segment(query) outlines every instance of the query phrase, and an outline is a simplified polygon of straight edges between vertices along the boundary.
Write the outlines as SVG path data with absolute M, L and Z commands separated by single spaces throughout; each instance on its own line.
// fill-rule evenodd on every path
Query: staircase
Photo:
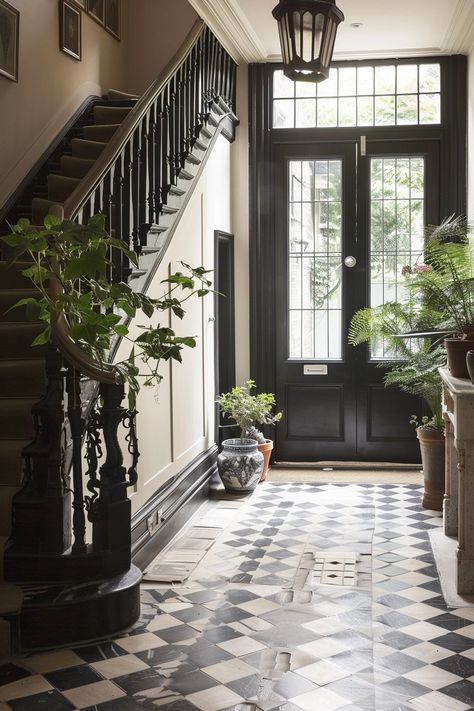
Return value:
M 50 212 L 85 222 L 92 213 L 106 213 L 109 232 L 137 251 L 140 265 L 115 264 L 111 279 L 128 280 L 134 290 L 146 291 L 220 131 L 232 136 L 237 122 L 231 109 L 236 67 L 206 27 L 194 31 L 194 43 L 177 69 L 166 68 L 161 79 L 141 98 L 113 91 L 75 127 L 60 156 L 55 156 L 30 191 L 31 203 L 23 196 L 9 212 L 8 221 L 13 223 L 22 216 L 39 226 Z M 70 490 L 58 481 L 63 494 L 54 502 L 44 500 L 44 487 L 28 469 L 30 461 L 52 454 L 39 448 L 41 437 L 41 398 L 61 379 L 61 369 L 48 348 L 30 346 L 41 325 L 29 320 L 25 309 L 8 310 L 18 300 L 35 294 L 29 281 L 20 272 L 29 264 L 21 262 L 10 264 L 6 251 L 0 267 L 0 441 L 0 658 L 15 652 L 82 641 L 97 631 L 96 638 L 114 632 L 112 609 L 125 626 L 138 615 L 137 594 L 139 579 L 136 572 L 125 570 L 119 582 L 113 576 L 120 571 L 120 564 L 91 550 L 78 557 L 71 555 L 71 529 L 61 511 L 70 511 Z M 90 582 L 88 594 L 75 592 L 79 580 Z M 67 639 L 63 628 L 71 621 L 71 609 L 77 620 Z M 102 579 L 105 574 L 110 582 L 106 595 Z M 86 632 L 84 626 L 86 617 L 94 620 Z M 15 513 L 11 529 L 12 500 Z

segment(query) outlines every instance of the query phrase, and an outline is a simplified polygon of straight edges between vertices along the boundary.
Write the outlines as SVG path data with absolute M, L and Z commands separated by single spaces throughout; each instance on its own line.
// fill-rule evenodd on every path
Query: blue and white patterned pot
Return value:
M 218 471 L 226 490 L 235 493 L 246 493 L 254 490 L 260 480 L 263 468 L 264 457 L 258 449 L 258 444 L 255 440 L 235 438 L 237 439 L 229 439 L 222 442 L 222 449 L 218 457 Z

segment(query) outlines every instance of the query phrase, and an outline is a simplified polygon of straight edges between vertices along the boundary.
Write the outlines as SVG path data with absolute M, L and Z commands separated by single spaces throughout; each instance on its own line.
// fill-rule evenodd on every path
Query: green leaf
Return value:
M 121 324 L 114 326 L 114 330 L 116 334 L 122 337 L 128 336 L 129 330 L 125 325 L 119 325 Z
M 32 346 L 43 345 L 49 342 L 49 341 L 51 337 L 51 327 L 47 326 L 34 340 L 32 344 Z
M 31 224 L 29 219 L 25 218 L 20 218 L 17 224 L 19 228 L 23 231 L 27 231 L 30 225 Z
M 47 215 L 44 219 L 44 225 L 47 229 L 51 229 L 61 224 L 61 220 L 55 215 Z

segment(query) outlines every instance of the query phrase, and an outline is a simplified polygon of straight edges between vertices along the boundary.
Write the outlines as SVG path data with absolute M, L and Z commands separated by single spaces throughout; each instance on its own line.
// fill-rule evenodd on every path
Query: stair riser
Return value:
M 0 452 L 1 450 L 1 439 L 25 439 L 32 438 L 34 434 L 33 419 L 32 420 L 31 410 L 37 399 L 2 399 L 0 402 Z
M 71 178 L 63 176 L 50 175 L 48 178 L 48 199 L 52 201 L 63 202 L 68 198 L 79 184 L 81 179 L 75 178 Z
M 0 371 L 1 397 L 33 397 L 38 398 L 43 394 L 45 378 L 44 363 L 42 359 L 37 360 L 17 361 L 10 362 L 6 361 L 0 361 Z
M 61 160 L 61 173 L 65 176 L 75 178 L 81 178 L 85 177 L 95 162 L 95 160 L 81 159 L 70 156 L 63 156 Z
M 32 346 L 32 343 L 36 337 L 43 329 L 43 325 L 31 324 L 0 324 L 0 341 L 2 345 L 0 352 L 0 361 L 16 360 L 17 359 L 23 360 L 28 359 L 35 360 L 44 358 L 45 350 L 45 345 L 36 346 Z
M 76 157 L 95 160 L 100 156 L 104 149 L 106 144 L 105 142 L 87 141 L 80 139 L 73 139 L 72 144 L 72 155 Z
M 0 536 L 10 536 L 11 530 L 11 522 L 12 500 L 14 495 L 18 492 L 19 488 L 15 486 L 4 486 L 0 484 Z
M 131 108 L 125 107 L 94 107 L 94 120 L 97 125 L 114 125 L 122 123 L 125 118 L 127 117 L 131 110 Z
M 0 291 L 0 322 L 18 322 L 27 320 L 26 313 L 26 307 L 23 306 L 12 309 L 10 308 L 19 301 L 25 298 L 35 298 L 38 296 L 38 292 L 30 291 L 15 291 Z
M 21 274 L 22 270 L 26 269 L 31 265 L 24 263 L 21 264 L 18 263 L 14 264 L 2 265 L 0 268 L 0 288 L 3 290 L 21 290 L 27 291 L 31 289 L 32 283 L 29 278 Z
M 112 138 L 118 127 L 117 125 L 108 125 L 104 126 L 88 126 L 84 127 L 83 133 L 86 140 L 93 141 L 106 142 Z

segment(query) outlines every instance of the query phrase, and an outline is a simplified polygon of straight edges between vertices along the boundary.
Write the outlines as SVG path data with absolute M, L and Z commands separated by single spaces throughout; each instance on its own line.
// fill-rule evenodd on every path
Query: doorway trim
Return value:
M 439 164 L 440 186 L 438 219 L 453 213 L 465 215 L 467 198 L 466 171 L 467 127 L 467 57 L 461 54 L 450 57 L 437 57 L 442 73 L 442 125 L 430 126 L 413 126 L 337 128 L 272 129 L 272 89 L 273 72 L 283 66 L 276 64 L 253 64 L 249 66 L 250 176 L 250 223 L 249 227 L 250 275 L 250 372 L 260 391 L 276 392 L 276 301 L 275 258 L 276 252 L 274 196 L 272 186 L 276 147 L 282 143 L 312 145 L 329 142 L 358 142 L 362 134 L 370 141 L 436 141 L 439 145 Z M 343 66 L 406 63 L 411 60 L 380 60 L 376 61 L 338 63 Z M 415 62 L 423 61 L 416 57 Z

